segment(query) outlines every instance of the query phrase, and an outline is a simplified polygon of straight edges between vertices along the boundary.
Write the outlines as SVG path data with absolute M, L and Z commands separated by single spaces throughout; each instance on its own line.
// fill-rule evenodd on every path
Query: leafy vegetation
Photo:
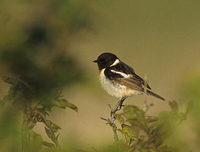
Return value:
M 172 147 L 170 147 L 167 143 L 167 139 L 179 125 L 182 121 L 186 119 L 187 114 L 189 110 L 189 105 L 185 112 L 180 112 L 178 108 L 178 105 L 176 101 L 172 101 L 168 103 L 172 111 L 166 111 L 162 112 L 157 116 L 149 116 L 147 115 L 147 111 L 142 110 L 137 107 L 133 105 L 128 105 L 123 108 L 123 112 L 119 113 L 120 114 L 115 114 L 116 121 L 113 125 L 112 123 L 109 124 L 112 128 L 115 135 L 115 139 L 118 140 L 118 136 L 117 133 L 119 134 L 120 133 L 124 138 L 125 144 L 124 142 L 124 147 L 127 151 L 136 152 L 172 152 L 174 151 Z
M 30 139 L 30 137 L 36 138 L 41 140 L 43 144 L 44 145 L 50 147 L 56 146 L 57 147 L 59 146 L 58 141 L 59 134 L 58 133 L 59 129 L 61 129 L 60 127 L 50 120 L 47 119 L 47 117 L 51 111 L 53 107 L 64 108 L 68 107 L 78 112 L 78 108 L 73 104 L 69 102 L 65 99 L 61 98 L 60 91 L 56 89 L 54 94 L 53 94 L 47 98 L 42 97 L 41 99 L 37 97 L 37 101 L 35 98 L 31 98 L 31 94 L 33 96 L 34 91 L 33 90 L 30 86 L 21 80 L 19 80 L 7 77 L 3 77 L 3 80 L 11 85 L 10 89 L 7 96 L 3 98 L 3 102 L 18 106 L 20 106 L 17 108 L 23 109 L 24 113 L 23 128 L 22 132 L 23 136 L 23 146 L 26 146 L 30 144 L 33 144 L 34 139 Z M 32 130 L 38 122 L 42 122 L 45 126 L 45 130 L 47 135 L 51 140 L 54 143 L 49 143 L 45 141 L 42 141 L 42 138 Z M 43 100 L 48 100 L 48 103 L 41 101 Z M 23 147 L 23 149 L 28 149 L 25 147 Z
M 74 58 L 68 54 L 69 46 L 72 37 L 74 37 L 80 33 L 83 29 L 88 31 L 90 23 L 87 7 L 85 4 L 76 2 L 72 0 L 60 1 L 51 0 L 49 1 L 40 1 L 38 0 L 30 2 L 21 0 L 17 1 L 2 1 L 0 5 L 2 20 L 3 20 L 0 24 L 1 32 L 0 38 L 1 42 L 0 49 L 1 49 L 0 56 L 1 73 L 3 73 L 2 80 L 10 85 L 10 88 L 7 95 L 1 100 L 1 104 L 6 110 L 1 109 L 3 119 L 10 119 L 9 114 L 13 117 L 14 120 L 20 118 L 21 113 L 23 113 L 22 130 L 18 133 L 20 126 L 16 125 L 16 132 L 17 136 L 21 135 L 21 137 L 9 137 L 17 140 L 22 137 L 20 144 L 18 141 L 18 145 L 22 145 L 20 148 L 15 145 L 14 141 L 10 142 L 10 146 L 5 147 L 9 149 L 1 149 L 0 151 L 10 151 L 9 147 L 13 147 L 12 151 L 39 151 L 45 147 L 60 149 L 58 138 L 61 127 L 51 120 L 48 117 L 55 106 L 62 109 L 69 108 L 77 112 L 78 110 L 77 106 L 62 97 L 62 89 L 65 87 L 69 87 L 76 82 L 80 82 L 83 78 L 84 74 Z M 50 140 L 46 141 L 38 134 L 34 131 L 34 127 L 39 123 L 43 123 L 46 134 Z M 10 113 L 9 109 L 14 109 L 16 116 Z M 6 133 L 1 139 L 6 138 Z M 0 123 L 4 126 L 4 120 Z M 6 116 L 4 113 L 8 113 L 8 118 Z

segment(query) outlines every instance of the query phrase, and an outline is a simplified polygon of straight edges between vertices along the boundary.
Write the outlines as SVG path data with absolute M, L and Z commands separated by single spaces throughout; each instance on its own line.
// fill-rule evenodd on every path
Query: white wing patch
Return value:
M 114 66 L 120 62 L 119 59 L 114 60 L 116 61 L 109 67 Z
M 125 78 L 129 78 L 131 76 L 127 74 L 125 74 L 125 73 L 113 70 L 111 70 L 111 72 L 116 73 L 120 75 Z

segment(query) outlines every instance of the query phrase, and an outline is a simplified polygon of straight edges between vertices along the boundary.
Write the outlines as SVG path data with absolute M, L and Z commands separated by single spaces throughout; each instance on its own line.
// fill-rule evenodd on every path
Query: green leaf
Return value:
M 36 124 L 35 122 L 31 121 L 29 121 L 28 125 L 28 129 L 33 129 Z
M 103 151 L 102 149 L 101 152 L 129 152 L 128 148 L 125 143 L 124 141 L 120 140 L 119 141 L 115 141 L 113 144 L 108 147 L 107 146 L 105 150 L 105 147 Z M 96 151 L 98 150 L 94 150 L 92 151 Z
M 158 118 L 153 116 L 147 116 L 146 118 L 146 122 L 149 123 L 150 123 L 154 122 L 158 120 Z
M 181 123 L 182 121 L 186 120 L 187 113 L 185 112 L 180 112 L 182 113 L 178 113 L 176 118 L 178 123 Z
M 187 106 L 186 109 L 186 113 L 185 111 L 186 115 L 190 112 L 192 111 L 190 110 L 192 110 L 194 106 L 194 102 L 192 101 L 190 101 Z
M 161 112 L 158 117 L 158 121 L 154 122 L 156 123 L 151 124 L 151 135 L 153 139 L 154 137 L 154 145 L 159 146 L 164 143 L 162 142 L 169 137 L 175 130 L 182 120 L 186 119 L 185 118 L 184 115 L 185 117 L 184 113 L 167 112 Z
M 29 145 L 25 145 L 29 147 L 27 147 L 28 149 L 27 150 L 34 148 L 34 151 L 40 151 L 42 147 L 43 141 L 42 137 L 40 137 L 42 136 L 38 134 L 33 131 L 31 131 L 30 134 L 30 142 L 26 143 Z M 33 151 L 31 150 L 30 150 L 31 152 Z
M 123 114 L 122 114 L 126 119 L 126 121 L 130 123 L 132 126 L 136 126 L 143 129 L 145 125 L 146 121 L 145 119 L 145 115 L 144 111 L 141 110 L 135 106 L 131 105 L 126 106 L 123 110 Z
M 178 103 L 175 101 L 169 101 L 169 105 L 173 112 L 178 112 Z
M 51 148 L 55 147 L 56 146 L 52 143 L 44 141 L 43 144 L 43 145 L 48 147 Z
M 51 128 L 54 133 L 58 132 L 59 128 L 60 129 L 62 128 L 60 127 L 51 121 L 49 120 L 47 120 L 47 122 L 51 127 Z
M 12 85 L 16 85 L 18 82 L 16 79 L 4 76 L 3 75 L 2 80 L 7 83 Z
M 116 121 L 117 120 L 120 124 L 120 125 L 124 124 L 124 120 L 122 116 L 119 114 L 115 114 Z
M 139 119 L 137 118 L 141 119 L 144 119 L 144 111 L 141 110 L 135 106 L 131 105 L 127 105 L 129 106 L 124 107 L 123 112 L 123 116 L 127 119 Z
M 129 122 L 132 126 L 137 127 L 141 128 L 139 129 L 144 129 L 145 127 L 145 122 L 143 121 L 141 121 L 137 119 L 130 119 L 126 121 Z
M 67 107 L 77 112 L 78 112 L 78 107 L 73 104 L 69 102 L 65 99 L 58 99 L 54 101 L 53 104 L 58 107 L 64 109 Z
M 122 134 L 120 135 L 124 135 L 122 130 L 121 129 L 117 129 L 118 132 Z
M 128 135 L 130 137 L 135 137 L 136 136 L 136 132 L 135 131 L 131 126 L 123 124 L 122 127 L 122 131 L 123 133 Z
M 52 138 L 54 138 L 51 132 L 48 128 L 45 127 L 45 131 L 48 137 L 53 141 L 55 140 Z
M 21 89 L 14 86 L 10 87 L 8 94 L 8 95 L 5 96 L 3 100 L 8 101 L 14 103 L 14 102 L 18 102 L 18 101 L 22 102 L 24 99 L 23 93 Z
M 56 135 L 56 140 L 58 140 L 58 137 L 61 135 L 59 134 Z

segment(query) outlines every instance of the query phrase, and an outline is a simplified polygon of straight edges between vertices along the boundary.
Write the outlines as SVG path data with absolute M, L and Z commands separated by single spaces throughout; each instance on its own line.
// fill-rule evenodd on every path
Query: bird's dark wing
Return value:
M 118 78 L 114 81 L 116 81 L 120 84 L 128 87 L 128 88 L 142 92 L 144 91 L 144 89 L 142 85 L 138 85 L 135 80 L 134 80 L 130 78 Z
M 145 81 L 139 76 L 134 72 L 133 68 L 132 68 L 126 64 L 122 62 L 119 63 L 111 67 L 107 68 L 106 67 L 105 74 L 110 80 L 115 80 L 122 84 L 127 86 L 133 89 L 134 89 L 136 85 L 137 86 L 142 89 L 145 85 Z M 149 85 L 147 83 L 146 86 L 149 89 L 151 89 Z
M 131 89 L 136 90 L 140 92 L 145 92 L 147 95 L 151 95 L 158 98 L 162 100 L 166 100 L 164 98 L 157 94 L 151 91 L 151 90 L 148 84 L 144 85 L 144 80 L 140 77 L 134 73 L 135 74 L 127 74 L 117 71 L 115 71 L 110 68 L 106 68 L 104 72 L 104 73 L 108 79 L 109 79 L 114 82 L 116 82 L 122 85 L 126 86 Z
M 119 63 L 115 65 L 110 67 L 110 69 L 117 71 L 122 72 L 126 74 L 134 74 L 135 73 L 133 69 L 133 68 L 124 63 L 120 61 Z

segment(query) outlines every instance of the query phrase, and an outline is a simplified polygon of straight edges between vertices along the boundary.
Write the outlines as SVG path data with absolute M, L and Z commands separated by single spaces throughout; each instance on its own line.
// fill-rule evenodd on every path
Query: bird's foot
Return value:
M 122 110 L 120 109 L 126 105 L 120 104 L 117 109 L 117 111 Z
M 111 116 L 111 119 L 107 118 L 108 119 L 101 117 L 99 117 L 103 120 L 107 122 L 105 123 L 112 126 L 114 124 L 114 120 Z

